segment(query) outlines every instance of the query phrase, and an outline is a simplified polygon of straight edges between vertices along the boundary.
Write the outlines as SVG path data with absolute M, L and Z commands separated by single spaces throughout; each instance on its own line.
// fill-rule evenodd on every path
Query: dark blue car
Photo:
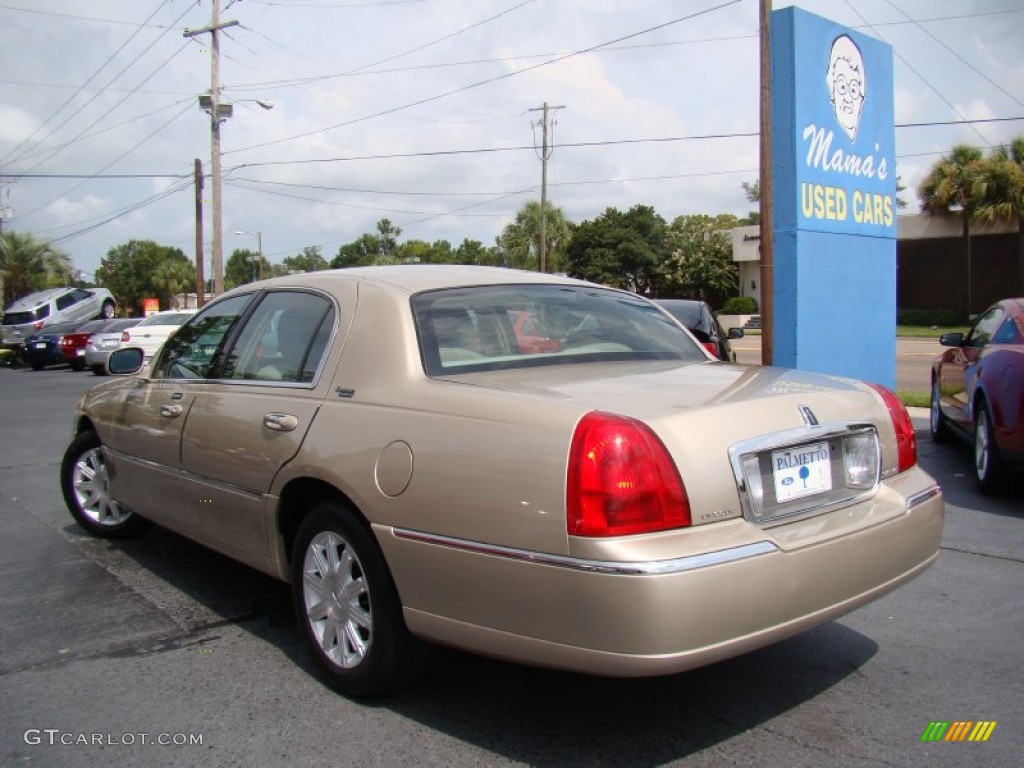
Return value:
M 33 370 L 41 370 L 48 365 L 67 364 L 61 353 L 61 340 L 64 334 L 72 332 L 83 323 L 80 322 L 69 322 L 50 325 L 26 338 L 23 350 L 23 357 Z

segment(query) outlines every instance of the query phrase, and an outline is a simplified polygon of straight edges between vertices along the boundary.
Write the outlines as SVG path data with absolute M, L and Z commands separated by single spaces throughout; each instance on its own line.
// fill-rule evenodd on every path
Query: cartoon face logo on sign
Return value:
M 826 82 L 835 116 L 840 125 L 851 141 L 855 140 L 867 91 L 866 74 L 860 49 L 848 35 L 841 35 L 833 41 L 830 53 Z

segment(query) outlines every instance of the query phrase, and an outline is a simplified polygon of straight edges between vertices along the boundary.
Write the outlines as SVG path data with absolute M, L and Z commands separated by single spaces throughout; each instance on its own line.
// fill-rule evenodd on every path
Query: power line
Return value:
M 950 53 L 962 63 L 1010 99 L 1019 106 L 1024 106 L 1024 103 L 973 65 L 970 61 L 966 59 L 924 27 L 923 24 L 913 19 L 901 9 L 896 6 L 891 0 L 886 0 L 889 6 L 899 13 L 900 13 L 924 33 Z
M 348 126 L 431 102 L 509 78 L 597 50 L 606 46 L 672 26 L 681 22 L 693 19 L 741 2 L 741 0 L 727 0 L 718 5 L 687 15 L 583 49 L 568 53 L 540 63 L 460 87 L 455 89 L 384 110 L 379 112 L 288 137 L 268 141 L 233 150 L 224 154 L 232 154 L 304 138 Z
M 353 70 L 297 79 L 242 83 L 232 86 L 235 90 L 261 90 L 292 87 L 331 79 L 386 74 L 484 64 L 501 63 L 559 56 L 560 52 L 542 52 L 544 53 L 523 54 L 448 62 L 431 63 L 365 71 Z M 622 51 L 716 43 L 754 39 L 758 38 L 755 32 L 741 35 L 728 35 L 685 40 L 602 46 L 601 52 Z M 998 11 L 942 16 L 906 21 L 880 22 L 872 25 L 876 27 L 901 26 L 913 24 L 960 20 L 1007 14 L 1024 13 L 1024 8 Z M 251 30 L 273 44 L 281 45 L 255 30 Z M 854 29 L 872 27 L 868 24 L 852 25 Z
M 138 26 L 125 42 L 105 60 L 95 72 L 62 104 L 27 137 L 23 140 L 5 156 L 0 160 L 0 164 L 4 164 L 9 161 L 16 162 L 18 158 L 11 160 L 21 149 L 25 144 L 33 140 L 35 136 L 60 114 L 106 67 L 113 60 L 125 49 L 132 40 L 142 32 L 144 24 L 148 23 L 170 0 L 162 0 L 142 25 Z M 95 98 L 94 96 L 56 128 L 50 131 L 51 135 Z M 119 77 L 121 73 L 108 83 L 108 86 Z
M 513 146 L 477 148 L 363 155 L 340 157 L 242 163 L 227 169 L 229 173 L 244 169 L 277 166 L 287 166 L 389 159 L 401 159 L 482 154 L 521 151 L 535 151 L 533 144 Z M 551 146 L 562 149 L 615 146 L 621 145 L 746 138 L 758 137 L 758 131 L 642 138 L 558 143 Z M 165 173 L 133 174 L 109 174 L 13 173 L 5 172 L 6 177 L 26 179 L 69 179 L 180 178 L 187 174 Z M 1024 121 L 1023 116 L 899 123 L 893 126 L 898 129 L 951 126 L 975 123 L 994 123 Z M 354 192 L 369 192 L 369 190 L 359 189 Z M 265 181 L 264 183 L 285 183 Z
M 140 25 L 135 22 L 131 22 L 118 19 L 106 19 L 63 13 L 11 6 L 6 4 L 0 4 L 0 9 L 4 10 L 28 13 L 63 18 L 107 24 L 133 26 L 160 29 L 169 29 L 168 27 L 146 23 L 152 18 L 152 15 L 144 22 Z
M 926 78 L 903 56 L 893 47 L 893 54 L 912 72 L 939 97 L 939 98 L 954 114 L 963 119 L 964 115 Z M 866 26 L 880 39 L 887 42 L 882 34 L 871 24 L 866 19 L 853 5 L 849 0 L 844 0 L 845 3 L 852 12 L 863 21 Z M 969 124 L 969 126 L 982 141 L 983 143 L 988 144 L 988 140 L 978 130 L 975 126 Z

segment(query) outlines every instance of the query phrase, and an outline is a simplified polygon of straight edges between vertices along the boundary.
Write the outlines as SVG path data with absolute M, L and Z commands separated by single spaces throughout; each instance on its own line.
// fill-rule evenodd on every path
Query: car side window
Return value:
M 59 311 L 64 310 L 73 305 L 75 301 L 74 293 L 69 293 L 57 297 L 55 301 L 56 306 Z
M 967 339 L 966 346 L 978 348 L 982 347 L 990 341 L 993 334 L 998 326 L 1003 314 L 1003 310 L 999 307 L 994 307 L 977 319 Z
M 995 334 L 993 335 L 992 342 L 1002 344 L 1024 344 L 1024 328 L 1018 327 L 1012 317 L 1006 319 Z
M 213 304 L 194 316 L 171 336 L 163 346 L 154 370 L 154 378 L 181 379 L 205 379 L 210 377 L 219 351 L 233 328 L 251 300 L 252 294 L 233 297 Z
M 228 379 L 309 383 L 314 380 L 323 358 L 335 323 L 335 311 L 331 302 L 322 296 L 303 291 L 275 291 L 267 294 L 253 312 L 242 329 L 225 362 L 222 377 Z

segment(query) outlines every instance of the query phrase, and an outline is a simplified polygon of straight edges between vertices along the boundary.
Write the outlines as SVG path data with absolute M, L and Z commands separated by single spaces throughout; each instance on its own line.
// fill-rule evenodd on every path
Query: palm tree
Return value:
M 955 145 L 950 154 L 938 160 L 918 187 L 922 211 L 933 215 L 949 213 L 958 208 L 961 212 L 966 270 L 966 314 L 971 314 L 971 275 L 970 220 L 976 213 L 984 193 L 984 164 L 982 152 L 979 148 L 968 145 Z
M 196 267 L 185 258 L 175 258 L 171 257 L 165 259 L 152 274 L 152 283 L 164 305 L 177 310 L 177 295 L 188 290 L 195 285 L 196 277 Z
M 1000 220 L 1017 221 L 1018 229 L 1018 275 L 1017 294 L 1024 292 L 1024 136 L 1019 136 L 1013 140 L 1009 146 L 999 146 L 993 150 L 986 162 L 986 173 L 985 196 L 978 208 L 977 214 L 979 219 L 987 221 Z
M 539 201 L 533 200 L 525 203 L 517 212 L 514 222 L 507 225 L 497 239 L 497 245 L 501 251 L 506 266 L 522 269 L 540 269 L 540 223 L 541 205 Z M 545 207 L 545 236 L 547 256 L 546 266 L 549 271 L 559 272 L 564 270 L 566 261 L 565 253 L 569 238 L 569 223 L 561 209 L 547 201 Z
M 0 308 L 25 295 L 45 288 L 69 284 L 74 276 L 69 257 L 47 241 L 37 240 L 32 234 L 22 234 L 12 231 L 3 231 L 0 236 Z

